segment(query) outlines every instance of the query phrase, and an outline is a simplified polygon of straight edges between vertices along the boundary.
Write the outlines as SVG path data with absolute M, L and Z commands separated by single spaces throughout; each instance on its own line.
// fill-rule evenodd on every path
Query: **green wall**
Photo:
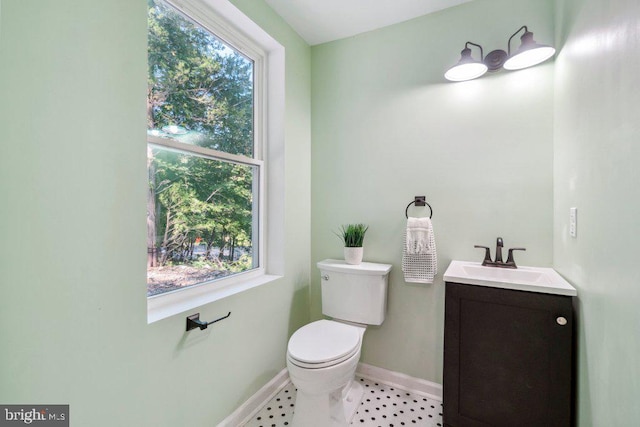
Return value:
M 578 413 L 580 426 L 629 426 L 638 420 L 640 329 L 640 274 L 634 268 L 639 225 L 638 135 L 639 4 L 635 1 L 575 0 L 481 0 L 359 36 L 310 48 L 261 0 L 233 0 L 236 5 L 286 47 L 286 137 L 285 278 L 198 309 L 206 319 L 232 311 L 232 317 L 205 332 L 185 334 L 183 315 L 146 324 L 145 263 L 145 175 L 146 1 L 0 0 L 0 237 L 0 343 L 0 403 L 70 403 L 74 425 L 207 426 L 216 424 L 283 368 L 287 337 L 299 326 L 321 316 L 317 260 L 342 257 L 340 243 L 333 233 L 343 223 L 361 221 L 371 225 L 365 244 L 366 260 L 393 263 L 386 323 L 367 332 L 362 361 L 441 383 L 443 296 L 442 274 L 451 259 L 481 259 L 473 244 L 492 245 L 499 234 L 508 247 L 527 246 L 517 262 L 527 265 L 553 265 L 578 288 Z M 466 83 L 446 83 L 442 76 L 468 39 L 490 50 L 505 47 L 507 37 L 525 23 L 542 43 L 555 41 L 559 51 L 555 62 L 514 73 L 503 72 Z M 404 208 L 415 195 L 426 195 L 433 208 L 441 274 L 434 285 L 404 284 L 400 269 Z M 578 239 L 568 238 L 568 208 L 579 207 Z
M 553 133 L 553 63 L 517 72 L 502 72 L 464 83 L 449 83 L 442 77 L 447 68 L 456 63 L 467 40 L 482 44 L 486 50 L 505 49 L 508 37 L 526 23 L 540 42 L 552 43 L 554 34 L 553 1 L 478 0 L 454 8 L 358 36 L 312 47 L 312 318 L 321 317 L 319 275 L 314 263 L 325 258 L 343 258 L 341 243 L 333 233 L 342 224 L 361 221 L 370 225 L 365 241 L 365 260 L 394 264 L 390 279 L 388 314 L 382 327 L 370 327 L 364 338 L 363 362 L 441 383 L 442 373 L 444 293 L 442 276 L 451 259 L 482 260 L 483 252 L 473 248 L 474 244 L 494 246 L 497 235 L 503 237 L 506 247 L 526 246 L 528 252 L 516 254 L 521 265 L 552 265 Z M 401 270 L 402 233 L 406 223 L 405 208 L 415 195 L 425 195 L 434 210 L 433 221 L 439 258 L 439 275 L 433 285 L 405 284 Z M 419 215 L 426 211 L 411 207 L 410 214 Z
M 0 267 L 2 296 L 0 303 L 0 403 L 70 403 L 72 426 L 211 426 L 219 422 L 284 367 L 287 336 L 308 320 L 309 240 L 310 132 L 310 48 L 262 1 L 235 1 L 286 48 L 286 108 L 285 140 L 286 183 L 285 278 L 196 309 L 205 320 L 232 310 L 232 317 L 203 332 L 184 333 L 185 314 L 147 325 L 145 261 L 146 121 L 146 0 L 2 0 L 0 28 L 0 224 Z
M 562 47 L 556 59 L 554 150 L 554 265 L 578 290 L 578 418 L 580 426 L 637 426 L 640 419 L 640 357 L 640 273 L 638 266 L 640 227 L 638 216 L 640 209 L 640 136 L 638 72 L 640 68 L 640 5 L 637 1 L 567 0 L 557 4 L 557 44 Z M 569 207 L 578 207 L 578 238 L 568 237 Z

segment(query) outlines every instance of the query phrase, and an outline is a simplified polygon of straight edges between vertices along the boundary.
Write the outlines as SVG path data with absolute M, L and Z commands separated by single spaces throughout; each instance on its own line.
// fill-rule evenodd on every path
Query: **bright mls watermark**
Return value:
M 20 425 L 32 425 L 38 427 L 69 427 L 69 405 L 0 405 L 0 427 L 14 427 Z

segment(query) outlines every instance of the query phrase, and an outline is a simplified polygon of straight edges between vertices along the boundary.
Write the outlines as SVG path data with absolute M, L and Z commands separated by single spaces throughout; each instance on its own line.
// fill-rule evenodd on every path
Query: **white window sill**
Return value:
M 283 276 L 265 274 L 258 272 L 247 272 L 226 279 L 210 282 L 173 292 L 147 298 L 147 311 L 149 324 L 163 319 L 227 297 L 247 290 L 262 285 L 269 283 L 282 277 Z

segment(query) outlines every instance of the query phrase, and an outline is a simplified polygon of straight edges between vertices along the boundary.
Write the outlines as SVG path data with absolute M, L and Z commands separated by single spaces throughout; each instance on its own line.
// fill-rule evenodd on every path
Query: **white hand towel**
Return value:
M 432 230 L 432 226 L 430 218 L 419 218 L 409 217 L 407 221 L 406 238 L 406 252 L 409 254 L 423 254 L 428 253 L 432 250 L 430 246 L 430 242 Z
M 404 236 L 404 240 L 402 259 L 402 269 L 405 281 L 415 283 L 433 283 L 435 277 L 437 273 L 437 253 L 433 226 L 429 218 L 409 218 Z M 410 247 L 414 250 L 422 250 L 423 252 L 409 253 Z M 424 231 L 425 225 L 428 225 L 428 231 Z M 423 240 L 426 236 L 427 244 L 425 245 Z M 416 225 L 413 220 L 420 220 Z M 415 226 L 410 228 L 410 222 Z M 412 237 L 408 236 L 413 233 Z

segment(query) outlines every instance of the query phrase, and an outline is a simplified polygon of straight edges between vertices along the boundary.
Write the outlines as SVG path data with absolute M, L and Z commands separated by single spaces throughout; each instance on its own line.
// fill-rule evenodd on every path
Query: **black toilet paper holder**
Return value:
M 218 322 L 227 318 L 231 315 L 231 311 L 225 316 L 221 317 L 210 322 L 203 321 L 199 319 L 200 313 L 198 313 L 191 315 L 186 318 L 186 331 L 189 331 L 193 329 L 198 328 L 202 330 L 206 329 L 211 324 Z

